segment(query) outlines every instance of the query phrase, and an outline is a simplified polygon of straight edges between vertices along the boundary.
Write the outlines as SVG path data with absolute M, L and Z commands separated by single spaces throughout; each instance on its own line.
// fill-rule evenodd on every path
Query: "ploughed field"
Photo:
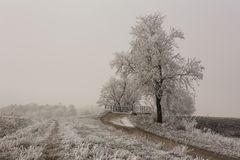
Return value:
M 203 130 L 207 128 L 208 128 L 215 132 L 225 136 L 232 137 L 240 138 L 240 118 L 230 118 L 212 117 L 202 117 L 199 116 L 195 117 L 197 122 L 197 126 L 196 127 Z

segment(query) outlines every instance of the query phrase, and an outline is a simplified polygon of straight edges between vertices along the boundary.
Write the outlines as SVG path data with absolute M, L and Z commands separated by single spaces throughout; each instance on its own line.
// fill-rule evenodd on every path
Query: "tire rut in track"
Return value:
M 59 122 L 56 120 L 53 121 L 54 125 L 53 129 L 52 129 L 49 137 L 46 142 L 47 144 L 44 149 L 43 152 L 42 156 L 38 159 L 41 160 L 60 160 L 61 158 L 60 154 L 59 154 L 61 150 L 60 145 L 59 128 Z

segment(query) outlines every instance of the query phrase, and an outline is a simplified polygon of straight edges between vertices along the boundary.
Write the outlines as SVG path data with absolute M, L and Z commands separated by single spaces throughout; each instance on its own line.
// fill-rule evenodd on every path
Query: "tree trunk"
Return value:
M 161 102 L 161 98 L 159 98 L 156 94 L 156 100 L 157 114 L 157 122 L 159 123 L 163 123 L 162 109 Z

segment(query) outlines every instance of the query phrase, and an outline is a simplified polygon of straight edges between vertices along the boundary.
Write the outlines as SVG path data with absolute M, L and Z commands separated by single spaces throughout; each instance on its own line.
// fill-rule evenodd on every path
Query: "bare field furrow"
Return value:
M 57 160 L 61 157 L 58 154 L 60 150 L 59 149 L 60 145 L 59 132 L 58 134 L 59 130 L 59 125 L 58 121 L 54 120 L 54 125 L 51 131 L 49 136 L 46 140 L 46 145 L 42 152 L 42 154 L 40 158 L 38 159 L 41 160 Z

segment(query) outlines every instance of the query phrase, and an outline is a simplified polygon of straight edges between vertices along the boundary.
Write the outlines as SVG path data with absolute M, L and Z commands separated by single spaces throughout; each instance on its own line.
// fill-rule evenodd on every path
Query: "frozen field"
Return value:
M 12 133 L 16 132 L 17 130 L 25 127 L 31 124 L 32 123 L 30 119 L 19 118 L 6 116 L 0 116 L 0 138 Z
M 54 120 L 39 121 L 29 126 L 20 129 L 13 133 L 3 137 L 0 140 L 0 160 L 30 160 L 34 159 L 39 160 L 55 160 L 59 159 L 64 160 L 105 160 L 112 159 L 119 160 L 123 159 L 128 160 L 135 160 L 142 159 L 144 160 L 175 159 L 189 160 L 194 159 L 186 154 L 187 148 L 180 146 L 177 147 L 172 150 L 168 150 L 163 144 L 155 144 L 138 137 L 138 138 L 127 135 L 124 133 L 109 126 L 103 125 L 96 116 L 81 116 L 79 117 L 65 118 Z
M 228 155 L 239 156 L 239 144 L 237 139 L 233 141 L 218 135 L 204 134 L 197 130 L 191 132 L 175 131 L 157 124 L 151 122 L 148 116 L 133 116 L 129 114 L 104 114 L 101 116 L 96 113 L 77 112 L 74 108 L 61 106 L 34 106 L 35 108 L 28 106 L 14 106 L 12 107 L 7 107 L 2 110 L 2 115 L 0 118 L 0 160 L 112 160 L 195 160 L 203 160 L 203 158 L 211 160 L 226 160 L 226 158 L 220 157 L 214 153 L 205 152 L 208 150 Z M 195 146 L 205 150 L 196 150 L 190 146 Z M 146 133 L 146 130 L 158 134 L 156 135 Z

